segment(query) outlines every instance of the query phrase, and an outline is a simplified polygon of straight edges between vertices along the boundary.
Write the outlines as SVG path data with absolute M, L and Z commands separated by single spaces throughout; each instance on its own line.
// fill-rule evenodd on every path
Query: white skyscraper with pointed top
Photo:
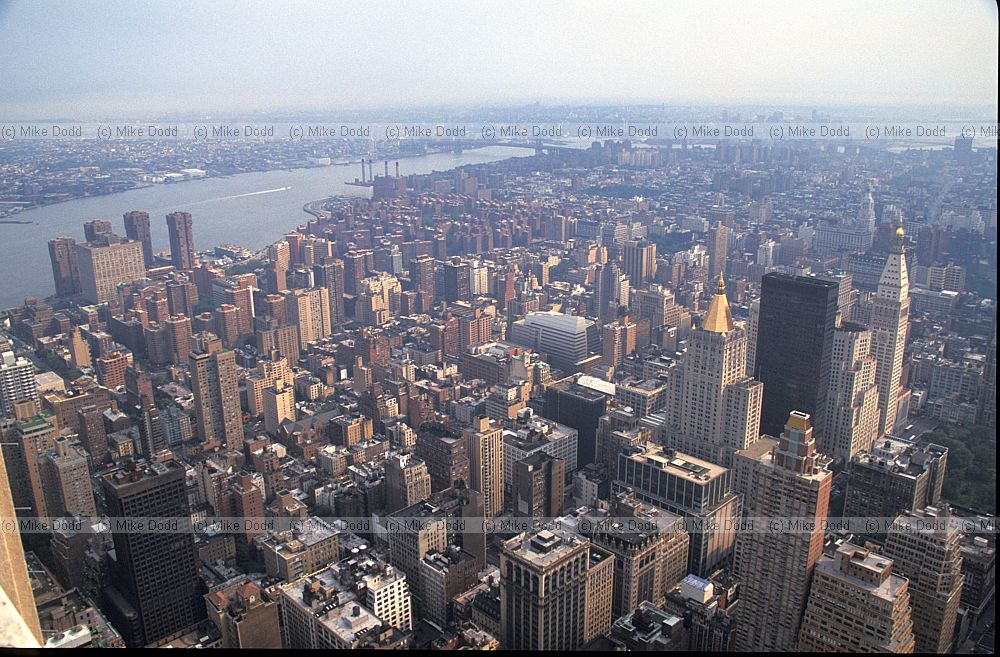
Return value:
M 902 393 L 901 382 L 903 358 L 908 324 L 909 302 L 909 287 L 907 267 L 903 245 L 904 235 L 901 214 L 899 220 L 894 242 L 880 279 L 872 310 L 872 354 L 876 360 L 876 382 L 879 394 L 879 412 L 878 435 L 881 436 L 892 431 L 896 425 L 898 408 Z
M 876 219 L 874 199 L 871 192 L 867 192 L 860 207 L 856 221 L 857 225 L 867 230 L 869 233 L 874 234 L 876 230 Z
M 743 327 L 735 324 L 728 303 L 723 279 L 720 273 L 715 292 L 700 328 L 691 333 L 686 351 L 671 376 L 669 386 L 671 401 L 664 415 L 664 420 L 655 433 L 658 442 L 696 457 L 730 467 L 734 451 L 748 448 L 759 439 L 763 384 L 747 375 L 747 334 Z

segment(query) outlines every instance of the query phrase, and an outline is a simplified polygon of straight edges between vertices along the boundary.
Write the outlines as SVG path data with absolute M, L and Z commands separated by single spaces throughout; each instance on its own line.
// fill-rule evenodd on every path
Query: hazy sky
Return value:
M 665 0 L 658 2 L 474 2 L 262 2 L 257 0 L 184 2 L 0 0 L 0 118 L 42 118 L 151 117 L 174 112 L 231 112 L 284 109 L 324 109 L 471 104 L 557 103 L 562 101 L 712 103 L 995 105 L 997 101 L 998 10 L 993 0 L 889 0 L 885 2 L 726 2 Z

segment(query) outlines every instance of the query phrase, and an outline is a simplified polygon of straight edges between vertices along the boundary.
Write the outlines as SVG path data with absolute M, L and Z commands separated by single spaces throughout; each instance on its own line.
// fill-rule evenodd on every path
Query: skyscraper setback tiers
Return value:
M 303 226 L 244 249 L 246 232 L 195 252 L 192 229 L 213 242 L 222 210 L 161 203 L 122 216 L 89 221 L 49 246 L 58 299 L 32 299 L 0 316 L 3 457 L 20 527 L 62 517 L 58 530 L 23 537 L 68 593 L 39 605 L 43 635 L 65 646 L 88 640 L 88 604 L 131 646 L 540 649 L 944 651 L 985 641 L 995 564 L 992 534 L 967 529 L 989 523 L 987 441 L 973 422 L 989 423 L 994 308 L 979 292 L 993 228 L 982 165 L 953 163 L 948 153 L 821 149 L 799 143 L 697 145 L 600 142 L 580 150 L 549 143 L 523 158 L 378 182 L 385 194 L 315 201 Z M 192 525 L 181 532 L 139 532 L 133 522 L 155 513 Z M 959 532 L 920 533 L 921 524 L 947 517 Z M 129 268 L 81 266 L 82 255 L 99 263 L 125 257 Z M 255 209 L 245 225 L 267 231 Z

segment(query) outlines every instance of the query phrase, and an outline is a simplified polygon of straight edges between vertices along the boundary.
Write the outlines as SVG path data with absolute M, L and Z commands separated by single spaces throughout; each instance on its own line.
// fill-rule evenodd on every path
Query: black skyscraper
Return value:
M 605 414 L 607 406 L 607 397 L 603 394 L 570 381 L 564 381 L 547 386 L 543 416 L 578 431 L 578 442 L 577 467 L 580 468 L 596 461 L 596 430 L 601 416 Z
M 174 460 L 161 463 L 128 463 L 124 468 L 104 475 L 101 480 L 110 519 L 115 552 L 111 568 L 111 585 L 104 589 L 106 606 L 111 622 L 120 631 L 128 647 L 142 647 L 192 626 L 205 615 L 192 533 L 185 530 L 184 521 L 191 517 L 187 498 L 184 467 Z M 120 523 L 142 519 L 175 519 L 177 528 L 165 526 L 156 532 L 144 527 L 131 531 Z
M 763 276 L 757 332 L 757 345 L 754 378 L 764 383 L 761 432 L 773 436 L 780 435 L 791 411 L 799 411 L 812 415 L 814 433 L 822 435 L 825 425 L 825 406 L 838 304 L 838 283 L 816 278 L 773 273 Z

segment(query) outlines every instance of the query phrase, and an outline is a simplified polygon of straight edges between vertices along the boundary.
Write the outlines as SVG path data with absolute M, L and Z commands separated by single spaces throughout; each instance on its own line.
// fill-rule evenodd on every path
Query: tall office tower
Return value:
M 723 223 L 718 222 L 715 226 L 709 229 L 707 237 L 707 249 L 709 257 L 709 275 L 710 279 L 725 275 L 728 251 L 729 230 Z
M 819 442 L 819 450 L 848 463 L 857 453 L 867 451 L 871 448 L 877 436 L 878 422 L 878 392 L 875 381 L 876 362 L 871 355 L 871 331 L 858 324 L 845 322 L 835 331 L 830 372 L 830 383 L 827 395 L 827 431 Z
M 298 289 L 292 290 L 286 297 L 285 306 L 289 322 L 298 328 L 299 342 L 299 351 L 305 351 L 309 343 L 327 337 L 331 334 L 329 294 L 325 289 L 314 288 L 308 290 Z
M 773 267 L 777 260 L 780 251 L 780 247 L 774 240 L 768 239 L 761 242 L 757 250 L 756 264 L 765 269 Z
M 513 515 L 520 517 L 548 518 L 557 516 L 561 513 L 565 494 L 565 461 L 540 450 L 514 463 L 513 481 Z
M 124 386 L 125 378 L 125 370 L 131 363 L 132 354 L 116 350 L 107 353 L 95 359 L 95 368 L 99 384 L 111 390 L 116 390 Z
M 239 309 L 230 304 L 221 304 L 212 312 L 212 327 L 211 332 L 215 333 L 220 339 L 225 347 L 230 348 L 236 347 L 240 338 L 239 328 L 240 322 L 239 314 Z
M 386 516 L 389 562 L 404 572 L 411 585 L 412 605 L 415 612 L 421 608 L 424 597 L 421 585 L 422 581 L 420 563 L 430 552 L 445 552 L 448 544 L 448 513 L 440 506 L 426 501 L 422 501 Z
M 205 348 L 192 351 L 189 356 L 189 367 L 198 433 L 203 444 L 236 448 L 242 444 L 243 435 L 235 351 L 223 350 L 218 340 L 212 340 Z
M 759 458 L 752 468 L 748 499 L 743 501 L 747 518 L 768 518 L 781 522 L 791 519 L 805 522 L 803 527 L 792 526 L 774 531 L 755 530 L 737 533 L 733 575 L 742 583 L 736 645 L 747 651 L 789 651 L 795 646 L 815 565 L 822 553 L 824 532 L 820 522 L 827 517 L 832 479 L 825 457 L 815 451 L 815 442 L 809 416 L 793 410 L 775 448 Z
M 462 430 L 469 458 L 469 487 L 480 492 L 483 497 L 484 511 L 485 517 L 495 517 L 504 510 L 504 470 L 503 447 L 503 427 L 486 416 L 479 416 L 472 419 L 472 426 Z
M 482 308 L 476 306 L 471 314 L 460 316 L 458 320 L 459 324 L 459 349 L 464 352 L 470 347 L 476 346 L 489 341 L 492 337 L 493 315 L 484 313 Z
M 173 315 L 164 322 L 166 338 L 167 354 L 170 362 L 178 365 L 183 363 L 191 350 L 192 323 L 189 317 L 182 315 Z
M 72 444 L 68 438 L 55 439 L 55 448 L 44 453 L 39 460 L 40 478 L 46 501 L 46 511 L 50 517 L 76 517 L 95 518 L 97 514 L 90 478 L 87 454 L 79 444 Z
M 294 289 L 302 288 L 305 289 L 311 288 L 316 286 L 314 273 L 312 269 L 299 266 L 291 272 L 289 279 L 289 288 Z
M 738 513 L 739 499 L 732 489 L 732 470 L 650 442 L 627 450 L 619 454 L 617 471 L 612 486 L 612 495 L 631 489 L 637 499 L 692 520 L 700 530 L 692 532 L 688 560 L 688 572 L 704 577 L 727 565 L 731 556 L 735 538 L 731 526 Z
M 638 417 L 643 417 L 663 411 L 668 402 L 669 392 L 669 383 L 661 377 L 646 379 L 629 377 L 619 380 L 615 387 L 615 398 L 619 406 L 628 407 Z
M 270 261 L 268 274 L 269 276 L 269 283 L 268 287 L 270 292 L 275 293 L 281 292 L 288 289 L 287 282 L 287 275 L 290 265 L 291 259 L 289 247 L 287 241 L 280 241 L 268 247 L 268 257 Z
M 900 399 L 903 393 L 901 384 L 905 344 L 908 327 L 909 299 L 909 283 L 903 243 L 905 235 L 900 216 L 900 222 L 895 234 L 894 242 L 879 281 L 878 290 L 873 300 L 872 311 L 872 354 L 877 361 L 876 378 L 879 394 L 879 419 L 878 430 L 879 436 L 891 433 L 902 418 L 898 418 Z
M 663 423 L 657 430 L 656 435 L 659 442 L 700 458 L 730 467 L 734 451 L 749 448 L 759 437 L 762 397 L 766 396 L 766 386 L 746 375 L 747 336 L 744 330 L 734 324 L 726 296 L 724 282 L 720 275 L 715 293 L 705 315 L 701 328 L 692 332 L 687 349 L 675 373 L 671 374 L 671 387 L 674 403 L 667 405 Z
M 4 351 L 0 356 L 0 415 L 12 415 L 14 411 L 14 403 L 26 400 L 38 400 L 37 384 L 34 375 L 34 366 L 28 359 L 15 355 L 15 351 Z
M 866 194 L 859 207 L 856 223 L 859 227 L 864 229 L 873 235 L 876 231 L 876 220 L 875 203 L 870 190 Z
M 168 231 L 171 255 L 171 261 L 174 267 L 179 270 L 185 270 L 194 268 L 196 264 L 193 234 L 193 224 L 191 214 L 184 212 L 175 212 L 167 215 L 166 219 Z
M 429 255 L 423 254 L 410 259 L 408 264 L 412 289 L 420 293 L 422 304 L 422 310 L 426 312 L 435 302 L 435 288 L 437 261 Z
M 151 294 L 144 296 L 142 305 L 150 322 L 161 323 L 165 321 L 170 315 L 169 308 L 169 302 L 164 291 L 156 290 Z
M 604 394 L 578 384 L 572 378 L 549 385 L 545 391 L 546 395 L 543 416 L 577 431 L 577 467 L 582 467 L 590 463 L 594 463 L 597 457 L 597 435 L 596 430 L 601 417 L 606 411 L 608 398 Z
M 76 368 L 80 369 L 92 367 L 92 363 L 89 344 L 82 334 L 79 326 L 73 328 L 69 335 L 68 346 L 70 357 L 70 363 Z
M 836 283 L 815 278 L 794 276 L 773 272 L 765 275 L 762 280 L 754 377 L 764 385 L 761 420 L 761 432 L 777 437 L 792 410 L 811 415 L 813 429 L 818 437 L 824 435 L 825 426 L 826 394 L 829 387 L 829 375 L 837 311 L 838 287 Z
M 368 275 L 369 269 L 366 263 L 366 254 L 362 251 L 351 250 L 344 254 L 343 258 L 345 269 L 345 290 L 348 295 L 355 295 L 359 292 L 358 283 Z
M 667 325 L 676 327 L 689 328 L 690 324 L 690 315 L 683 306 L 677 305 L 674 293 L 670 289 L 654 282 L 646 289 L 633 291 L 635 301 L 632 307 L 636 318 L 640 320 L 649 319 L 651 331 Z
M 90 242 L 98 240 L 100 235 L 109 234 L 112 232 L 112 226 L 110 221 L 105 220 L 95 219 L 85 222 L 84 225 L 85 241 Z
M 628 277 L 632 286 L 638 288 L 644 288 L 654 279 L 656 263 L 656 244 L 643 240 L 626 240 L 623 247 L 623 270 Z
M 242 337 L 252 335 L 253 331 L 253 320 L 256 314 L 253 296 L 254 288 L 249 280 L 224 279 L 214 284 L 213 288 L 221 293 L 217 298 L 221 306 L 228 305 L 235 308 L 236 326 L 237 334 Z
M 594 285 L 588 309 L 590 314 L 604 321 L 614 319 L 620 307 L 628 305 L 631 286 L 628 276 L 622 272 L 616 263 L 600 264 L 595 268 Z
M 133 410 L 138 427 L 142 453 L 151 458 L 159 452 L 168 448 L 169 444 L 164 425 L 158 408 L 152 407 L 139 407 Z
M 928 507 L 914 513 L 901 515 L 894 520 L 887 535 L 883 553 L 894 561 L 896 570 L 908 579 L 915 639 L 915 653 L 947 653 L 951 651 L 963 583 L 961 545 L 961 535 L 947 508 Z
M 409 632 L 413 625 L 411 598 L 406 575 L 386 563 L 384 566 L 363 576 L 361 580 L 366 590 L 365 604 L 384 624 L 395 628 L 403 632 Z
M 633 408 L 620 405 L 599 418 L 597 430 L 597 458 L 596 463 L 606 465 L 607 471 L 613 479 L 617 474 L 619 454 L 628 449 L 640 446 L 652 440 L 652 429 L 640 422 L 641 416 Z
M 398 315 L 400 310 L 400 296 L 402 292 L 401 286 L 396 278 L 384 272 L 379 272 L 360 281 L 358 285 L 358 292 L 355 307 L 355 318 L 357 322 L 365 326 L 380 325 L 389 321 L 393 317 Z
M 154 264 L 154 256 L 150 223 L 150 218 L 148 213 L 139 211 L 131 211 L 123 214 L 126 236 L 131 240 L 142 244 L 145 265 L 148 267 Z
M 461 434 L 442 425 L 431 423 L 427 423 L 420 427 L 417 435 L 416 448 L 417 453 L 426 464 L 431 480 L 433 492 L 439 492 L 455 485 L 460 482 L 467 486 L 470 479 L 469 465 L 470 461 L 466 442 Z
M 108 443 L 106 430 L 101 409 L 93 404 L 77 410 L 77 421 L 81 443 L 92 458 L 92 462 L 96 464 L 103 463 L 108 451 Z
M 269 353 L 273 350 L 277 351 L 279 356 L 287 359 L 291 362 L 297 362 L 301 353 L 299 345 L 298 329 L 295 325 L 278 326 L 277 321 L 272 318 L 259 318 L 255 318 L 256 349 L 261 353 Z
M 285 307 L 285 297 L 280 294 L 271 293 L 264 295 L 259 304 L 260 307 L 256 317 L 263 317 L 275 320 L 277 326 L 284 326 L 287 322 L 287 315 Z
M 119 237 L 109 232 L 98 236 L 96 241 L 76 245 L 76 257 L 79 274 L 81 293 L 87 301 L 97 304 L 105 303 L 117 299 L 117 284 L 122 283 L 130 283 L 144 278 L 146 273 L 141 244 L 137 242 L 123 241 Z
M 49 254 L 56 294 L 61 297 L 70 296 L 80 293 L 80 284 L 76 250 L 76 241 L 69 237 L 56 237 L 48 241 Z
M 909 581 L 893 572 L 893 561 L 849 542 L 838 547 L 833 556 L 821 556 L 815 567 L 812 584 L 798 639 L 797 650 L 804 652 L 869 653 L 905 654 L 914 652 L 914 630 L 910 606 Z
M 602 332 L 602 347 L 604 364 L 610 367 L 619 368 L 626 357 L 635 351 L 636 343 L 636 323 L 625 317 L 604 325 Z
M 166 288 L 166 294 L 168 302 L 169 313 L 174 314 L 193 315 L 193 310 L 200 300 L 198 293 L 197 286 L 192 282 L 182 275 L 178 275 L 178 279 L 173 280 L 167 283 Z
M 425 462 L 414 454 L 404 454 L 392 454 L 385 463 L 386 511 L 391 513 L 429 499 L 431 495 L 431 479 Z
M 618 618 L 636 608 L 645 600 L 659 605 L 666 594 L 687 574 L 689 539 L 682 517 L 638 501 L 631 491 L 622 491 L 612 499 L 610 505 L 603 503 L 600 508 L 581 515 L 580 532 L 598 546 L 612 553 L 615 558 L 615 575 L 613 618 Z
M 263 410 L 265 430 L 273 436 L 277 436 L 281 424 L 286 420 L 295 421 L 296 417 L 294 389 L 281 379 L 275 379 L 271 386 L 265 387 L 263 391 Z
M 115 550 L 111 568 L 110 585 L 104 589 L 110 620 L 122 635 L 128 647 L 143 647 L 190 627 L 205 615 L 192 533 L 185 531 L 116 531 L 112 534 Z M 109 516 L 127 522 L 132 518 L 172 518 L 184 522 L 190 515 L 185 483 L 185 468 L 176 461 L 170 460 L 165 462 L 143 463 L 127 462 L 124 467 L 102 476 L 101 483 Z
M 995 427 L 996 423 L 995 411 L 996 393 L 996 330 L 994 329 L 995 334 L 987 354 L 977 405 L 977 423 L 982 425 Z
M 428 325 L 429 340 L 433 348 L 440 352 L 438 358 L 442 359 L 446 356 L 457 356 L 460 352 L 460 327 L 458 318 L 446 311 L 441 319 Z
M 2 444 L 3 460 L 6 466 L 14 506 L 18 516 L 38 517 L 42 518 L 47 517 L 46 500 L 39 463 L 40 457 L 55 447 L 55 441 L 59 434 L 54 417 L 46 411 L 39 415 L 18 418 L 14 423 L 13 429 L 5 431 Z
M 440 287 L 443 299 L 449 302 L 470 300 L 472 295 L 471 286 L 471 267 L 469 262 L 456 256 L 444 262 L 439 270 L 442 283 Z
M 501 640 L 506 650 L 578 650 L 601 628 L 610 629 L 614 586 L 608 586 L 606 580 L 609 575 L 613 579 L 614 557 L 578 535 L 560 530 L 543 530 L 532 533 L 523 533 L 503 543 L 501 557 Z
M 554 312 L 531 312 L 524 318 L 513 323 L 510 332 L 510 341 L 547 355 L 547 360 L 553 367 L 568 372 L 580 371 L 580 365 L 598 346 L 599 330 L 594 322 L 583 317 Z
M 313 266 L 316 286 L 327 290 L 329 298 L 330 318 L 331 326 L 340 326 L 346 322 L 344 303 L 344 262 L 338 258 L 331 257 Z

